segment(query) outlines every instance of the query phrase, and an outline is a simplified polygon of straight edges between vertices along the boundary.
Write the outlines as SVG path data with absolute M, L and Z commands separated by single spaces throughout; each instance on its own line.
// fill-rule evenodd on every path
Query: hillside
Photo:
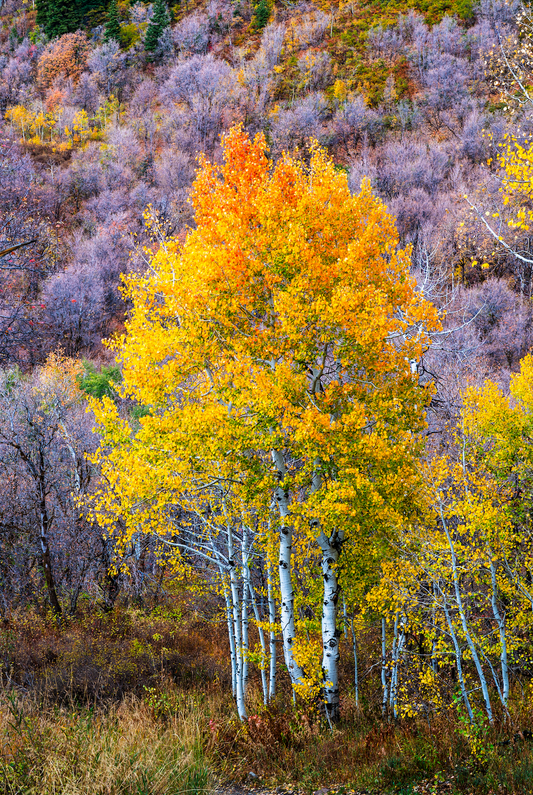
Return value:
M 468 283 L 513 272 L 513 264 L 496 255 L 484 277 L 472 262 L 484 258 L 481 230 L 472 229 L 467 236 L 459 230 L 468 210 L 462 195 L 474 195 L 482 186 L 494 190 L 487 161 L 512 125 L 486 72 L 486 58 L 498 39 L 512 33 L 514 16 L 510 5 L 485 3 L 474 12 L 468 3 L 412 3 L 409 11 L 392 3 L 350 3 L 340 8 L 287 4 L 267 8 L 268 17 L 259 22 L 252 6 L 227 3 L 172 8 L 173 24 L 165 30 L 154 53 L 148 53 L 143 46 L 150 6 L 119 4 L 119 40 L 105 38 L 105 8 L 92 8 L 83 31 L 47 41 L 28 5 L 7 2 L 2 7 L 2 76 L 0 105 L 3 119 L 2 203 L 6 241 L 35 238 L 38 242 L 11 256 L 9 288 L 4 292 L 2 362 L 30 366 L 59 344 L 68 355 L 98 356 L 101 338 L 119 328 L 123 307 L 117 288 L 119 274 L 144 264 L 139 248 L 148 243 L 143 215 L 148 205 L 166 230 L 179 234 L 192 220 L 187 198 L 200 152 L 217 157 L 220 133 L 239 120 L 253 133 L 263 129 L 275 158 L 285 149 L 304 151 L 308 138 L 316 138 L 348 172 L 354 190 L 366 175 L 397 218 L 401 240 L 414 243 L 414 263 L 430 255 L 435 271 L 445 262 L 448 271 Z M 529 294 L 529 280 L 518 291 Z
M 533 428 L 532 194 L 533 24 L 528 7 L 509 0 L 200 1 L 2 0 L 0 18 L 0 794 L 167 795 L 211 792 L 222 786 L 288 792 L 533 793 L 531 446 Z

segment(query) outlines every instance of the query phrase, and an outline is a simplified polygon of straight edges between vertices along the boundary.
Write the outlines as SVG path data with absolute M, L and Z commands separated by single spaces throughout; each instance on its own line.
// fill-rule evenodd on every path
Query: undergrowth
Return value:
M 146 702 L 129 697 L 105 710 L 86 707 L 42 707 L 37 700 L 25 698 L 12 691 L 4 693 L 0 710 L 0 735 L 2 739 L 2 756 L 0 760 L 0 793 L 7 795 L 55 793 L 74 795 L 173 795 L 186 792 L 191 794 L 207 792 L 210 788 L 211 776 L 202 748 L 199 713 L 190 702 L 174 713 L 171 720 L 160 722 Z
M 185 626 L 178 610 L 148 614 L 131 610 L 119 610 L 114 616 L 87 616 L 61 627 L 49 619 L 33 615 L 31 622 L 20 616 L 0 630 L 2 685 L 0 691 L 0 795 L 192 795 L 211 792 L 217 784 L 237 783 L 249 789 L 281 787 L 311 793 L 326 787 L 341 792 L 398 793 L 507 793 L 517 795 L 533 792 L 533 707 L 526 696 L 514 695 L 511 722 L 471 732 L 454 710 L 394 723 L 381 720 L 377 698 L 359 707 L 350 693 L 342 701 L 343 721 L 331 732 L 318 705 L 292 704 L 285 681 L 275 702 L 264 709 L 257 680 L 251 684 L 248 721 L 238 722 L 229 688 L 223 627 L 207 619 Z

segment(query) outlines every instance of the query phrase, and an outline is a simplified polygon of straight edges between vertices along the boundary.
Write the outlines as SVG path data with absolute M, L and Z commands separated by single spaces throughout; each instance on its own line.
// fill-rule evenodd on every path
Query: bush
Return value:
M 88 42 L 84 33 L 78 32 L 63 35 L 57 40 L 48 45 L 38 62 L 37 80 L 42 89 L 48 88 L 58 76 L 70 78 L 76 83 L 86 67 L 89 50 Z

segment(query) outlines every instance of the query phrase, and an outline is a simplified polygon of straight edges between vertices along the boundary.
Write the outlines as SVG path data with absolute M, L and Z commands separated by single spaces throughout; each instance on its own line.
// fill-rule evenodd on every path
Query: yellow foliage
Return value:
M 429 332 L 440 325 L 435 310 L 423 297 L 409 273 L 410 249 L 398 249 L 398 236 L 393 219 L 365 180 L 358 195 L 351 196 L 346 178 L 315 144 L 308 167 L 286 154 L 274 167 L 267 158 L 265 140 L 260 134 L 252 142 L 239 126 L 224 137 L 224 162 L 220 166 L 203 160 L 191 194 L 196 223 L 183 244 L 176 238 L 164 239 L 146 276 L 132 275 L 126 282 L 133 309 L 125 335 L 113 342 L 123 369 L 122 394 L 145 409 L 135 423 L 121 417 L 110 399 L 92 405 L 105 439 L 98 456 L 105 476 L 93 505 L 94 516 L 109 527 L 121 516 L 124 542 L 139 530 L 168 537 L 201 516 L 201 533 L 218 534 L 220 526 L 245 523 L 258 529 L 260 550 L 267 555 L 282 521 L 271 499 L 280 482 L 272 468 L 272 451 L 281 450 L 292 461 L 282 485 L 291 495 L 295 568 L 307 585 L 298 598 L 319 606 L 322 580 L 317 577 L 318 534 L 340 533 L 344 539 L 344 584 L 349 601 L 360 597 L 361 583 L 374 576 L 389 536 L 419 500 L 419 480 L 415 462 L 430 390 L 420 386 L 412 366 L 430 344 Z M 317 652 L 302 626 L 296 643 L 311 678 L 317 664 Z

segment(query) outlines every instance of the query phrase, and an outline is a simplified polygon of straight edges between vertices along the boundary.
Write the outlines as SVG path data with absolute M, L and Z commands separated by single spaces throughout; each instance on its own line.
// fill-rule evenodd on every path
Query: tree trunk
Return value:
M 452 572 L 456 603 L 462 627 L 479 679 L 483 696 L 485 703 L 485 707 L 489 723 L 493 724 L 493 716 L 491 702 L 486 679 L 477 650 L 469 629 L 465 610 L 463 605 L 460 585 L 457 558 L 455 550 L 455 546 L 441 508 L 440 511 L 440 517 L 447 539 L 451 554 Z
M 48 533 L 51 522 L 48 513 L 46 498 L 45 475 L 44 458 L 40 450 L 40 465 L 38 482 L 39 502 L 39 537 L 41 552 L 41 562 L 43 569 L 47 590 L 50 605 L 55 615 L 59 617 L 62 615 L 62 609 L 57 595 L 55 583 L 51 566 L 51 560 L 48 537 Z
M 242 625 L 242 669 L 243 691 L 244 697 L 246 696 L 249 664 L 248 658 L 249 644 L 249 628 L 248 603 L 250 588 L 250 572 L 248 562 L 248 529 L 243 525 L 242 532 L 242 544 L 241 548 L 242 558 L 242 603 L 241 607 Z
M 249 578 L 248 583 L 250 593 L 250 597 L 255 618 L 260 642 L 262 652 L 262 656 L 260 670 L 264 705 L 266 706 L 269 700 L 268 687 L 266 672 L 267 653 L 265 636 L 264 631 L 261 625 L 261 618 L 257 602 L 251 581 Z
M 281 518 L 281 525 L 279 537 L 279 573 L 281 598 L 280 615 L 285 663 L 293 686 L 304 685 L 304 674 L 303 670 L 294 658 L 293 646 L 295 638 L 294 601 L 294 593 L 292 581 L 292 541 L 293 531 L 290 524 L 289 495 L 281 485 L 286 475 L 286 470 L 282 453 L 278 451 L 272 451 L 272 458 L 277 470 L 277 474 L 279 485 L 275 492 L 275 498 Z
M 455 651 L 456 663 L 459 684 L 463 701 L 466 707 L 471 725 L 475 722 L 473 713 L 465 683 L 462 667 L 462 655 L 457 636 L 449 612 L 445 596 L 443 593 L 444 603 L 443 608 Z
M 276 670 L 277 654 L 275 632 L 275 605 L 274 592 L 272 580 L 272 572 L 270 563 L 267 564 L 267 592 L 269 615 L 269 649 L 270 657 L 269 680 L 269 702 L 275 697 L 276 691 Z
M 387 712 L 388 696 L 388 682 L 387 673 L 386 650 L 386 620 L 383 616 L 382 621 L 382 644 L 381 667 L 381 678 L 383 691 L 382 708 L 382 715 L 384 718 Z
M 231 671 L 232 685 L 232 694 L 234 698 L 236 698 L 237 690 L 237 683 L 235 637 L 233 630 L 232 606 L 231 601 L 230 591 L 227 585 L 224 571 L 220 568 L 220 574 L 222 583 L 226 609 L 226 616 L 228 631 L 228 635 L 230 650 Z
M 405 640 L 405 624 L 404 617 L 397 613 L 395 617 L 394 628 L 394 636 L 392 650 L 392 665 L 390 681 L 390 705 L 394 719 L 398 718 L 398 704 L 397 704 L 399 669 L 399 664 Z
M 493 613 L 498 626 L 500 641 L 500 658 L 502 681 L 501 698 L 504 708 L 507 709 L 509 693 L 509 676 L 505 619 L 499 609 L 497 595 L 497 585 L 496 572 L 494 564 L 491 559 L 490 567 L 491 575 L 491 598 Z
M 341 544 L 335 533 L 330 539 L 322 531 L 317 539 L 322 552 L 322 571 L 324 592 L 322 606 L 322 668 L 324 679 L 324 699 L 328 717 L 331 722 L 337 722 L 340 718 L 340 705 L 338 667 L 340 658 L 339 647 L 339 641 L 340 633 L 337 627 L 337 613 L 340 590 L 337 574 L 337 565 Z
M 230 572 L 230 580 L 231 596 L 233 619 L 233 628 L 235 641 L 236 679 L 236 701 L 239 718 L 242 720 L 246 720 L 245 695 L 243 685 L 243 658 L 241 612 L 241 603 L 238 584 L 237 572 L 237 568 L 234 556 L 234 550 L 232 530 L 230 526 L 228 529 L 228 548 Z

